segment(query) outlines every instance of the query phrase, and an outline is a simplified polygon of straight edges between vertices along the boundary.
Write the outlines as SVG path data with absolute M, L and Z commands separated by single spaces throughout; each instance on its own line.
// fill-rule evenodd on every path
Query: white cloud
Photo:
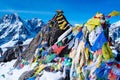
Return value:
M 9 9 L 11 10 L 0 10 L 0 12 L 6 12 L 19 13 L 23 13 L 36 14 L 55 14 L 53 12 L 43 11 L 33 11 L 21 10 L 15 10 Z

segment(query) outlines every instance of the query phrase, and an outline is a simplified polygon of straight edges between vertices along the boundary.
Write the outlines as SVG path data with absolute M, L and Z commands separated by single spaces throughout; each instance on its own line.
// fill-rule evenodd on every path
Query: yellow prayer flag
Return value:
M 89 19 L 85 25 L 86 27 L 87 25 L 87 29 L 91 32 L 95 27 L 96 26 L 100 26 L 100 19 L 96 18 L 91 18 L 93 19 Z
M 108 16 L 116 16 L 120 15 L 120 12 L 119 11 L 115 11 L 115 10 L 111 12 Z
M 100 26 L 101 25 L 100 22 L 100 17 L 104 14 L 97 12 L 95 16 L 97 18 L 92 17 L 94 18 L 89 19 L 85 25 L 90 33 L 92 31 L 92 29 L 93 31 L 96 26 Z

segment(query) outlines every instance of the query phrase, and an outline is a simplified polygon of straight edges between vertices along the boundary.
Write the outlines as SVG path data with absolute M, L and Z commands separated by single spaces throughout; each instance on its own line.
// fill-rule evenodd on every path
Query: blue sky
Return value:
M 112 10 L 115 10 L 120 11 L 120 0 L 1 0 L 0 3 L 0 16 L 1 18 L 4 14 L 9 13 L 18 13 L 19 17 L 20 15 L 22 19 L 30 19 L 36 17 L 40 18 L 44 21 L 46 22 L 51 19 L 54 15 L 56 10 L 58 9 L 62 9 L 64 12 L 64 14 L 69 22 L 72 24 L 78 23 L 81 24 L 79 23 L 84 23 L 90 18 L 96 14 L 96 12 L 100 12 L 105 14 L 105 15 L 109 14 Z M 120 20 L 120 16 L 116 16 L 118 17 L 114 17 L 110 19 L 110 22 L 114 22 Z

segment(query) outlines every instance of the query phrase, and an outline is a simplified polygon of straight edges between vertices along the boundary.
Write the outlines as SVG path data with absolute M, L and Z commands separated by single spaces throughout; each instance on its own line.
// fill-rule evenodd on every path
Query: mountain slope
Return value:
M 116 22 L 112 24 L 111 25 L 109 31 L 110 29 L 110 35 L 113 40 L 118 41 L 120 42 L 120 21 L 119 21 L 117 22 Z
M 33 38 L 40 30 L 43 25 L 44 27 L 44 22 L 40 19 L 34 18 L 31 20 L 27 20 L 25 21 L 20 18 L 17 14 L 7 14 L 3 16 L 0 20 L 0 46 L 5 43 L 12 41 L 15 41 L 20 40 L 24 41 L 30 38 Z

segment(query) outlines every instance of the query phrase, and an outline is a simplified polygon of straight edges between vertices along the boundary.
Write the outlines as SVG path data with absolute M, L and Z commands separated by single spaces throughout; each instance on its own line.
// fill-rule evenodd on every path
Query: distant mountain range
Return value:
M 45 24 L 41 19 L 35 18 L 27 20 L 23 20 L 16 14 L 7 14 L 3 16 L 0 20 L 0 46 L 11 41 L 15 41 L 19 40 L 24 41 L 30 38 L 32 38 L 40 31 L 41 27 L 43 27 Z

